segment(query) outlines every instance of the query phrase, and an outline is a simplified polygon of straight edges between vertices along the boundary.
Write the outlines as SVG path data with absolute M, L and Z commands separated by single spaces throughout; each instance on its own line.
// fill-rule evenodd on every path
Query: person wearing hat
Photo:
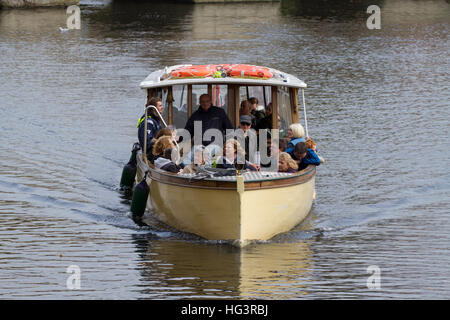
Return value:
M 251 127 L 252 125 L 252 120 L 251 116 L 247 115 L 241 115 L 240 118 L 240 124 L 239 128 L 243 130 L 244 132 L 245 135 Z
M 250 115 L 243 115 L 241 116 L 240 117 L 240 121 L 239 128 L 244 132 L 245 144 L 245 159 L 250 162 L 250 138 L 249 136 L 250 130 L 252 126 L 252 119 Z M 253 141 L 257 141 L 256 139 Z

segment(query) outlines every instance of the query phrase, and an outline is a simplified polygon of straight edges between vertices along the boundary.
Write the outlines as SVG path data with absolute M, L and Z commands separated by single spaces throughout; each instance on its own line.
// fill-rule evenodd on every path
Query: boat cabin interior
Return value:
M 187 121 L 191 114 L 196 111 L 199 106 L 199 97 L 203 94 L 209 94 L 212 100 L 212 105 L 218 107 L 223 108 L 231 122 L 236 129 L 239 125 L 239 108 L 242 101 L 247 100 L 252 97 L 256 97 L 259 102 L 259 109 L 263 111 L 271 102 L 272 108 L 272 129 L 279 129 L 279 137 L 284 138 L 288 129 L 291 124 L 299 122 L 298 108 L 298 103 L 297 99 L 299 88 L 283 86 L 270 86 L 260 85 L 211 83 L 209 84 L 176 84 L 164 87 L 152 88 L 147 88 L 147 97 L 148 101 L 153 97 L 161 97 L 163 105 L 163 111 L 162 115 L 165 121 L 168 125 L 172 125 L 176 128 L 184 128 Z
M 298 101 L 300 89 L 303 106 L 306 136 L 308 133 L 304 95 L 306 84 L 295 76 L 270 68 L 240 64 L 226 64 L 222 65 L 180 65 L 168 67 L 153 72 L 141 82 L 140 87 L 147 93 L 147 107 L 153 97 L 161 97 L 163 108 L 161 115 L 165 125 L 173 126 L 177 129 L 186 127 L 186 123 L 191 116 L 200 106 L 199 97 L 204 94 L 208 94 L 211 98 L 211 104 L 224 110 L 234 128 L 240 128 L 240 107 L 242 102 L 255 97 L 258 101 L 257 110 L 263 111 L 266 118 L 261 121 L 264 125 L 252 129 L 275 129 L 279 139 L 286 138 L 291 124 L 299 122 L 299 108 Z M 251 159 L 248 160 L 253 169 L 259 170 L 258 166 L 254 167 Z M 182 159 L 185 153 L 180 152 Z M 176 149 L 183 151 L 184 147 Z M 264 165 L 261 161 L 261 171 Z M 266 148 L 272 148 L 268 144 Z M 248 152 L 248 156 L 254 156 Z M 268 162 L 274 164 L 273 160 Z M 146 156 L 142 155 L 146 161 Z M 255 152 L 258 159 L 259 155 Z

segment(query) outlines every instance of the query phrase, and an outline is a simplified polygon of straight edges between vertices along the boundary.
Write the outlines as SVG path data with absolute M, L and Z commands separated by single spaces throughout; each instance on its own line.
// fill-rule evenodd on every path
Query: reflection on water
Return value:
M 167 297 L 171 298 L 181 295 L 185 298 L 215 298 L 234 299 L 238 298 L 249 299 L 292 299 L 299 298 L 307 293 L 303 290 L 308 286 L 304 281 L 305 277 L 312 271 L 311 253 L 308 242 L 300 241 L 293 243 L 269 243 L 241 249 L 230 246 L 221 246 L 199 242 L 150 240 L 136 238 L 135 242 L 142 258 L 142 281 L 146 283 L 157 283 L 165 289 L 154 298 Z M 155 293 L 153 288 L 144 288 L 143 293 L 151 295 Z
M 304 0 L 300 1 L 290 0 L 285 0 L 281 2 L 281 11 L 283 15 L 296 16 L 311 17 L 323 19 L 331 19 L 348 20 L 357 19 L 363 17 L 367 17 L 366 12 L 367 8 L 371 5 L 376 5 L 383 9 L 386 1 L 382 0 L 358 0 L 354 1 L 338 0 Z
M 0 28 L 2 36 L 3 37 L 10 35 L 12 37 L 16 37 L 18 32 L 22 34 L 30 33 L 34 36 L 40 33 L 51 33 L 55 34 L 58 30 L 57 26 L 65 27 L 67 18 L 66 10 L 62 8 L 53 8 L 51 9 L 16 10 L 5 10 L 1 11 Z
M 448 43 L 450 8 L 448 1 L 369 1 L 381 8 L 381 30 L 367 30 L 367 1 L 284 1 L 272 3 L 192 4 L 133 1 L 81 1 L 81 30 L 60 33 L 59 28 L 65 26 L 67 16 L 64 9 L 0 10 L 0 260 L 0 298 L 101 298 L 148 299 L 213 297 L 253 299 L 380 298 L 448 298 L 450 294 L 448 266 L 450 262 L 448 224 L 450 173 L 448 166 L 449 72 Z M 136 138 L 136 124 L 147 98 L 137 85 L 153 70 L 180 63 L 245 63 L 267 65 L 296 75 L 307 82 L 308 128 L 326 162 L 318 168 L 316 180 L 317 198 L 306 221 L 289 232 L 241 250 L 174 231 L 158 223 L 141 229 L 128 217 L 130 203 L 118 190 L 121 173 Z M 66 267 L 79 264 L 82 274 L 81 291 L 68 291 Z M 378 265 L 381 270 L 381 290 L 371 292 L 366 285 L 368 265 Z

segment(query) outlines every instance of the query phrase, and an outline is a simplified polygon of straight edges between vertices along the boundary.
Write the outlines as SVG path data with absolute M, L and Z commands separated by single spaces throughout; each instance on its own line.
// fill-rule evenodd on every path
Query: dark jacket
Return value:
M 157 133 L 161 128 L 162 127 L 161 120 L 151 115 L 148 115 L 147 118 L 147 154 L 151 153 L 151 140 L 155 137 Z M 139 142 L 141 146 L 141 149 L 143 152 L 144 144 L 145 122 L 144 121 L 145 115 L 144 115 L 139 119 L 138 126 L 138 136 Z
M 147 160 L 151 162 L 152 163 L 154 163 L 154 161 L 156 158 L 156 157 L 152 152 L 154 146 L 156 142 L 156 140 L 154 137 L 147 146 Z M 142 147 L 141 150 L 143 147 L 142 145 Z
M 271 114 L 266 116 L 265 117 L 260 119 L 256 121 L 256 130 L 267 129 L 272 129 L 272 116 Z
M 265 117 L 265 113 L 263 111 L 259 110 L 253 110 L 251 111 L 252 121 L 252 126 L 254 129 L 257 128 L 258 122 Z
M 161 157 L 157 157 L 154 162 L 155 166 L 156 167 L 169 172 L 178 173 L 182 168 L 170 160 L 160 156 Z
M 299 165 L 298 171 L 305 169 L 309 164 L 316 165 L 316 166 L 320 165 L 320 159 L 316 153 L 312 150 L 311 149 L 307 149 L 306 155 L 301 161 Z M 291 156 L 294 160 L 298 160 L 295 156 L 293 152 L 289 154 L 291 155 Z
M 205 147 L 213 141 L 203 141 L 203 135 L 207 129 L 218 129 L 224 134 L 226 129 L 233 129 L 233 126 L 228 117 L 223 109 L 213 106 L 211 106 L 206 112 L 200 107 L 194 112 L 188 120 L 186 124 L 185 129 L 189 131 L 191 135 L 191 139 L 194 140 L 194 121 L 202 121 L 202 143 Z

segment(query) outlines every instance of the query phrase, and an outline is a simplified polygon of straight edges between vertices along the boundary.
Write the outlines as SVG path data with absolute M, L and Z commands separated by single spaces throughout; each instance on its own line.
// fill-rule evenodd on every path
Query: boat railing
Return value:
M 150 105 L 145 108 L 145 113 L 146 117 L 149 109 L 154 109 L 157 113 L 161 120 L 165 126 L 165 127 L 169 127 L 168 126 L 164 120 L 162 116 L 158 110 L 154 105 Z

